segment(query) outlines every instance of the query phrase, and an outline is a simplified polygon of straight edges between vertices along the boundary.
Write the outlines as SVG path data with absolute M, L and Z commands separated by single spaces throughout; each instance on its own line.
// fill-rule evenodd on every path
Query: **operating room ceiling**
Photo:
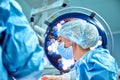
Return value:
M 30 7 L 37 8 L 42 7 L 47 0 L 26 0 L 26 2 L 30 5 L 32 6 Z M 57 0 L 48 0 L 48 4 L 51 4 Z
M 120 0 L 108 0 L 110 1 L 106 0 L 91 0 L 93 1 L 89 0 L 64 0 L 64 2 L 65 2 L 70 6 L 78 6 L 85 7 L 91 9 L 95 11 L 99 14 L 107 21 L 110 26 L 111 30 L 113 33 L 120 32 L 120 15 L 119 17 L 120 11 Z M 18 2 L 21 6 L 25 15 L 26 15 L 26 16 L 29 21 L 31 14 L 31 9 L 34 8 L 38 8 L 49 5 L 55 2 L 55 1 L 59 1 L 57 0 L 17 0 Z M 57 10 L 55 9 L 51 11 L 53 11 L 53 12 Z M 47 3 L 46 5 L 46 1 L 48 1 Z M 59 10 L 59 9 L 60 8 L 56 9 Z

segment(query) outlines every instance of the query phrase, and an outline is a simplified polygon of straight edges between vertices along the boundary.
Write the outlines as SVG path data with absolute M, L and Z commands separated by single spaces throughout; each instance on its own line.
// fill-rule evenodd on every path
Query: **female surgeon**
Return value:
M 32 29 L 29 24 L 29 23 L 26 18 L 22 11 L 21 7 L 20 6 L 15 0 L 0 0 L 0 80 L 38 80 L 38 79 L 41 75 L 43 68 L 43 62 L 44 64 L 43 57 L 43 50 L 40 46 L 36 34 Z
M 71 58 L 71 56 L 72 55 L 76 62 L 75 64 L 76 74 L 76 80 L 118 80 L 118 67 L 116 61 L 112 56 L 108 50 L 101 47 L 96 47 L 98 48 L 91 49 L 91 47 L 94 47 L 98 42 L 99 38 L 99 34 L 97 29 L 93 24 L 89 23 L 88 22 L 81 19 L 77 19 L 64 23 L 63 25 L 58 33 L 59 37 L 58 36 L 58 41 L 60 44 L 57 51 L 64 50 L 64 54 L 60 53 L 62 57 L 66 58 L 67 59 Z M 62 76 L 44 76 L 43 75 L 42 80 L 62 80 Z M 70 55 L 70 56 L 66 56 L 69 55 Z M 64 80 L 66 80 L 65 78 Z M 67 53 L 68 52 L 70 53 Z

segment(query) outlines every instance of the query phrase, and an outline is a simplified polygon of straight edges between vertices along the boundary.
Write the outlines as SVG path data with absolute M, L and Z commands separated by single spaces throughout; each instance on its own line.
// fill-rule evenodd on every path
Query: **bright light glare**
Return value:
M 62 66 L 63 70 L 69 69 L 68 68 L 72 65 L 74 65 L 75 61 L 74 63 L 74 59 L 71 59 L 67 60 L 63 58 L 62 57 L 62 61 L 63 67 Z
M 50 47 L 49 45 L 47 49 L 49 50 L 47 51 L 49 51 L 53 50 L 52 49 L 51 45 Z

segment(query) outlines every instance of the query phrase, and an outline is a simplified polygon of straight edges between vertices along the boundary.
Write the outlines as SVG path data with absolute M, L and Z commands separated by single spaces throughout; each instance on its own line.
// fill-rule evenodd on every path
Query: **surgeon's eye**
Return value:
M 62 38 L 60 37 L 58 37 L 58 42 L 62 42 Z
M 58 42 L 61 43 L 63 41 L 60 39 L 58 39 Z

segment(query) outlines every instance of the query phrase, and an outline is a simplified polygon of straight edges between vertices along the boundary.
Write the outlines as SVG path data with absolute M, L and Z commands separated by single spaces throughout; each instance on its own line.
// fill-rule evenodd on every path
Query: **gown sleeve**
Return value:
M 2 2 L 0 2 L 0 22 L 2 22 L 0 27 L 6 27 L 6 31 L 4 35 L 4 40 L 2 37 L 2 61 L 4 65 L 4 67 L 10 76 L 14 77 L 15 78 L 20 78 L 18 79 L 28 76 L 32 78 L 30 79 L 34 78 L 34 80 L 37 80 L 41 75 L 43 68 L 43 62 L 44 64 L 43 55 L 43 48 L 39 45 L 38 38 L 35 33 L 30 26 L 29 23 L 26 18 L 22 11 L 22 10 L 19 4 L 14 0 L 2 0 Z

